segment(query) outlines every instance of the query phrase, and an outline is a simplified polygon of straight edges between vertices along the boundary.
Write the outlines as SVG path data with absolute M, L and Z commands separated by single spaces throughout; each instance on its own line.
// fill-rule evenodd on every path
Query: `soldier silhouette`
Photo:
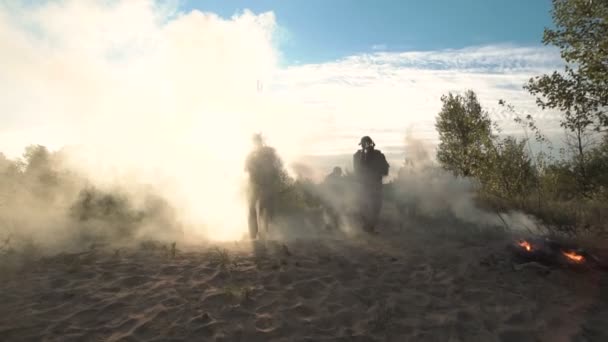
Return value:
M 267 234 L 270 222 L 274 214 L 279 196 L 284 189 L 283 188 L 287 175 L 284 170 L 282 162 L 275 149 L 265 144 L 261 134 L 255 134 L 253 138 L 253 149 L 247 158 L 245 169 L 249 176 L 248 198 L 249 206 L 248 222 L 250 237 L 253 239 L 260 237 L 260 233 Z
M 383 177 L 388 175 L 389 165 L 384 154 L 379 150 L 375 150 L 375 144 L 369 136 L 365 136 L 361 138 L 359 145 L 362 147 L 354 154 L 353 159 L 354 175 L 357 182 L 357 190 L 359 210 L 359 216 L 361 220 L 362 228 L 367 232 L 374 233 L 378 222 L 380 211 L 382 207 L 382 181 Z

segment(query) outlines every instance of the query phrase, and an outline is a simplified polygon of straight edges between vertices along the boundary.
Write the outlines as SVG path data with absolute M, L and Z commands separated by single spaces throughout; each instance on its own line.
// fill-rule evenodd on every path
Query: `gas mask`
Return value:
M 373 146 L 371 143 L 367 142 L 366 142 L 362 144 L 362 148 L 363 152 L 367 154 L 368 153 L 372 150 Z

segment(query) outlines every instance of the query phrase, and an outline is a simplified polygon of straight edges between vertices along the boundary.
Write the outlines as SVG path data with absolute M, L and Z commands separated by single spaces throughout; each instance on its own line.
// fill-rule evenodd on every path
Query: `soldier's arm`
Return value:
M 383 176 L 387 176 L 388 175 L 390 166 L 386 159 L 385 155 L 382 153 L 380 153 L 381 159 L 382 170 L 382 174 Z
M 358 152 L 353 155 L 353 171 L 355 175 L 360 173 L 360 153 Z

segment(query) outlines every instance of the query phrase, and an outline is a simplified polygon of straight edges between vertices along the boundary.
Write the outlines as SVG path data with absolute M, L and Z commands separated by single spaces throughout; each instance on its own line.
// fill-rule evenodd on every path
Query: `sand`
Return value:
M 608 341 L 608 294 L 605 275 L 539 267 L 514 268 L 503 237 L 484 234 L 456 234 L 432 230 L 419 223 L 416 228 L 384 229 L 374 237 L 332 236 L 283 241 L 248 242 L 178 246 L 174 256 L 168 247 L 153 243 L 119 250 L 103 247 L 77 254 L 64 254 L 42 258 L 16 274 L 4 274 L 0 287 L 0 341 L 392 341 Z

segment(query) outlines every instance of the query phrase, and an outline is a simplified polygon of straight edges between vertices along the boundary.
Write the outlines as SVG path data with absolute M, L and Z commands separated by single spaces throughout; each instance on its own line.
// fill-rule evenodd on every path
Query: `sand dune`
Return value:
M 180 247 L 173 256 L 170 248 L 151 243 L 135 248 L 120 249 L 102 248 L 78 254 L 67 254 L 41 259 L 19 273 L 4 275 L 0 287 L 0 337 L 4 341 L 369 341 L 607 341 L 608 304 L 605 275 L 530 267 L 514 270 L 503 237 L 457 236 L 407 227 L 402 230 L 383 233 L 375 237 L 353 238 L 302 239 L 284 242 L 251 243 L 247 242 Z

